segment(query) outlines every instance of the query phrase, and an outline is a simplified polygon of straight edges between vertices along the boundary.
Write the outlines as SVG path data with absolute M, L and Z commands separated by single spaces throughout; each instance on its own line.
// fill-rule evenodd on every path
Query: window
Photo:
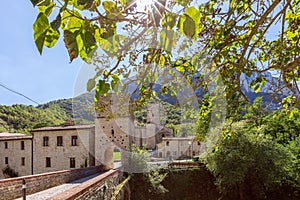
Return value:
M 8 157 L 5 157 L 5 164 L 8 165 Z
M 50 137 L 47 136 L 43 137 L 43 146 L 49 146 L 49 138 Z
M 167 156 L 170 156 L 170 151 L 167 151 Z
M 71 139 L 71 146 L 77 146 L 78 145 L 77 142 L 77 136 L 72 136 Z
M 8 144 L 9 143 L 5 142 L 5 149 L 8 149 Z
M 25 166 L 25 157 L 22 157 L 21 160 L 21 165 L 24 166 Z
M 177 152 L 175 151 L 173 151 L 173 156 L 176 156 L 177 154 Z
M 46 167 L 51 167 L 51 158 L 50 157 L 46 157 Z
M 75 158 L 70 158 L 70 168 L 75 168 Z
M 63 146 L 63 136 L 57 136 L 57 146 Z
M 169 141 L 168 142 L 167 140 L 166 145 L 169 146 Z
M 25 145 L 24 141 L 21 141 L 21 150 L 24 150 L 25 149 Z

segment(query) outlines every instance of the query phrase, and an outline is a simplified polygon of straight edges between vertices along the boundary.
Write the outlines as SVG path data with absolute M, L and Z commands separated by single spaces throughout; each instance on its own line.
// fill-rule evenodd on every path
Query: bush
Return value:
M 2 170 L 2 171 L 5 177 L 8 178 L 18 177 L 18 172 L 14 172 L 16 171 L 9 166 L 7 166 L 3 169 Z

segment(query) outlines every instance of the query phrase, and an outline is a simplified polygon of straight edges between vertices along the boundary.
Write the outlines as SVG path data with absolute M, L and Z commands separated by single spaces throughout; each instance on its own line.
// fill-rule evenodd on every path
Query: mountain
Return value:
M 90 124 L 94 123 L 94 92 L 86 93 L 74 98 L 53 101 L 37 106 L 16 105 L 8 106 L 0 105 L 0 132 L 5 132 L 3 131 L 29 133 L 34 128 L 46 126 L 53 126 L 66 124 L 66 121 L 73 120 L 75 124 Z M 242 90 L 252 103 L 256 97 L 263 96 L 263 103 L 271 110 L 279 108 L 281 99 L 291 94 L 288 89 L 284 88 L 282 83 L 268 71 L 259 75 L 256 72 L 249 76 L 242 74 L 241 81 Z M 163 95 L 160 94 L 161 86 L 158 82 L 152 85 L 153 90 L 156 91 L 157 95 L 161 100 L 174 105 L 181 98 L 180 95 L 185 95 L 178 92 L 177 94 L 177 98 L 170 95 L 171 91 L 167 94 Z M 257 93 L 248 85 L 259 76 L 263 76 L 267 82 L 262 86 L 260 91 Z M 199 100 L 204 93 L 202 88 L 197 88 L 195 93 Z M 135 91 L 137 84 L 133 83 L 127 87 L 129 87 L 129 93 Z M 139 89 L 136 92 L 132 94 L 132 99 L 139 98 Z M 198 81 L 195 77 L 194 81 Z
M 292 94 L 290 90 L 284 86 L 284 83 L 278 78 L 274 76 L 269 72 L 264 72 L 259 74 L 254 72 L 249 76 L 245 75 L 247 74 L 242 74 L 240 79 L 241 89 L 251 103 L 258 97 L 263 96 L 263 103 L 268 106 L 269 109 L 272 110 L 279 108 L 281 100 L 285 97 Z M 180 95 L 185 95 L 184 93 L 180 93 L 181 91 L 177 92 L 178 97 L 171 97 L 171 91 L 163 95 L 159 93 L 162 88 L 160 84 L 160 79 L 155 83 L 148 84 L 148 87 L 152 87 L 153 91 L 155 91 L 159 99 L 174 105 L 182 96 Z M 132 100 L 139 97 L 140 90 L 136 88 L 138 84 L 131 82 L 128 86 L 128 91 L 132 93 Z M 194 94 L 190 94 L 190 96 L 195 96 L 199 99 L 202 99 L 205 93 L 204 89 L 201 87 L 197 87 L 194 92 Z M 259 92 L 255 92 L 251 85 L 252 82 L 255 82 L 255 80 L 259 80 L 260 77 L 260 80 L 264 79 L 265 83 L 260 86 Z M 196 85 L 199 80 L 199 74 L 196 74 L 190 77 L 193 84 Z M 212 83 L 210 87 L 214 87 L 214 83 Z
M 240 83 L 241 85 L 241 89 L 251 102 L 252 102 L 258 97 L 262 96 L 263 98 L 263 104 L 267 105 L 270 110 L 278 109 L 281 105 L 281 100 L 286 97 L 290 95 L 292 95 L 292 93 L 289 89 L 285 87 L 283 81 L 282 81 L 278 78 L 274 76 L 269 72 L 264 72 L 259 74 L 255 72 L 253 72 L 250 77 L 245 74 L 242 74 Z M 258 77 L 261 77 L 265 79 L 265 84 L 264 84 L 260 87 L 260 91 L 256 93 L 253 88 L 250 87 L 251 83 L 251 82 L 255 81 Z
M 249 76 L 245 75 L 247 74 L 242 74 L 241 77 L 241 81 L 240 81 L 242 88 L 243 92 L 248 93 L 254 92 L 254 89 L 251 88 L 250 85 L 252 81 L 257 79 L 259 77 L 263 77 L 266 81 L 266 83 L 261 87 L 260 92 L 265 93 L 277 93 L 281 95 L 291 95 L 291 91 L 287 88 L 284 85 L 283 81 L 280 81 L 279 78 L 275 77 L 269 72 L 264 72 L 260 74 L 254 72 Z

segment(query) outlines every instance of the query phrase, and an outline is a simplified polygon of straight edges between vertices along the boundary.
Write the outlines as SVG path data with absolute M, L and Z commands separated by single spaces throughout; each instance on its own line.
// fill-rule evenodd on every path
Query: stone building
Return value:
M 120 149 L 123 160 L 130 156 L 130 149 L 132 144 L 145 147 L 149 150 L 155 150 L 157 144 L 163 141 L 164 137 L 173 137 L 173 130 L 162 126 L 160 120 L 160 108 L 159 104 L 149 104 L 147 107 L 147 121 L 145 126 L 135 126 L 133 116 L 131 110 L 131 101 L 129 96 L 123 95 L 117 95 L 111 92 L 106 96 L 100 97 L 99 104 L 96 110 L 95 117 L 95 125 L 75 125 L 52 127 L 45 127 L 32 130 L 32 136 L 21 134 L 15 134 L 8 136 L 12 134 L 4 133 L 0 142 L 1 154 L 3 161 L 0 166 L 1 169 L 9 164 L 21 175 L 37 174 L 54 171 L 98 165 L 102 164 L 108 169 L 113 168 L 113 153 L 115 148 Z M 26 145 L 25 150 L 20 150 L 20 145 Z M 11 146 L 11 149 L 5 149 L 6 145 Z
M 161 143 L 156 144 L 157 150 L 157 157 L 162 158 L 174 159 L 183 158 L 189 158 L 196 155 L 199 155 L 200 151 L 201 143 L 197 141 L 194 141 L 194 137 L 193 136 L 189 137 L 167 137 L 163 138 Z
M 125 95 L 118 95 L 118 96 L 113 93 L 109 93 L 106 97 L 102 96 L 100 97 L 98 109 L 96 109 L 95 126 L 95 152 L 96 164 L 104 164 L 108 169 L 113 167 L 113 153 L 115 148 L 118 148 L 121 152 L 123 159 L 130 150 L 132 140 L 131 139 L 133 135 L 132 134 L 134 131 L 133 118 L 130 111 L 129 97 Z
M 9 133 L 3 132 L 5 133 L 0 133 L 0 179 L 6 178 L 2 171 L 4 169 L 9 166 L 9 168 L 15 171 L 18 175 L 19 176 L 23 176 L 27 175 L 32 174 L 32 152 L 31 154 L 32 146 L 32 136 L 24 134 L 18 133 Z
M 139 146 L 142 146 L 149 150 L 155 150 L 157 144 L 161 142 L 163 137 L 173 137 L 173 130 L 165 127 L 161 125 L 160 115 L 161 109 L 159 104 L 155 103 L 151 103 L 147 105 L 147 120 L 145 125 L 143 126 L 135 126 L 134 133 L 133 143 Z
M 86 167 L 95 165 L 95 161 L 93 153 L 95 150 L 95 129 L 94 125 L 78 125 L 76 126 L 69 126 L 49 127 L 45 127 L 32 130 L 33 140 L 33 148 L 32 152 L 33 156 L 33 174 L 37 174 L 47 172 L 56 171 L 75 168 Z
M 98 108 L 96 111 L 95 128 L 95 156 L 97 164 L 103 164 L 109 168 L 113 168 L 113 152 L 115 148 L 118 148 L 121 152 L 123 160 L 126 160 L 130 153 L 130 149 L 132 144 L 145 147 L 149 150 L 155 150 L 157 143 L 161 142 L 163 137 L 167 136 L 172 137 L 173 135 L 173 130 L 161 126 L 160 117 L 160 108 L 159 104 L 149 104 L 147 107 L 147 121 L 145 126 L 135 126 L 133 115 L 131 108 L 131 98 L 127 95 L 117 95 L 114 93 L 110 93 L 105 96 L 100 96 Z

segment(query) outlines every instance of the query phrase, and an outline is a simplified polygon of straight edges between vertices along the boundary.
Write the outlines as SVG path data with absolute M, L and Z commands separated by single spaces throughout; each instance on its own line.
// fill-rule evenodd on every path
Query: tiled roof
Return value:
M 95 127 L 95 125 L 74 125 L 70 126 L 57 126 L 49 127 L 45 127 L 34 129 L 33 128 L 32 132 L 47 131 L 63 130 L 69 130 L 84 129 L 90 129 Z
M 3 132 L 1 133 L 0 134 L 0 141 L 7 140 L 25 139 L 32 139 L 32 136 L 30 135 L 28 135 L 20 133 L 13 133 Z

